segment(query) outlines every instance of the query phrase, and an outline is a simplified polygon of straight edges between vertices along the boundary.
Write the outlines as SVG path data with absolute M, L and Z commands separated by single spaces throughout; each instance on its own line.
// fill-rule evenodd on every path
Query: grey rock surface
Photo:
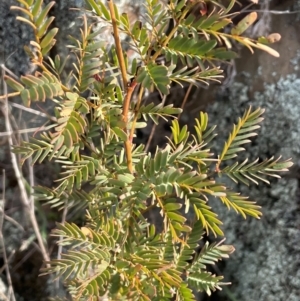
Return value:
M 10 6 L 20 6 L 17 0 L 0 0 L 0 64 L 5 64 L 5 66 L 18 76 L 34 71 L 34 67 L 31 63 L 23 48 L 24 45 L 29 45 L 30 41 L 35 39 L 32 28 L 23 22 L 16 20 L 16 16 L 22 16 L 21 11 L 10 10 Z M 56 17 L 50 27 L 58 27 L 59 30 L 55 38 L 57 41 L 49 55 L 53 58 L 57 53 L 61 56 L 62 60 L 70 54 L 70 50 L 66 46 L 72 43 L 69 36 L 75 37 L 80 40 L 81 36 L 80 29 L 82 25 L 82 14 L 85 13 L 85 0 L 56 0 L 55 4 L 48 15 Z M 115 3 L 119 8 L 121 12 L 127 11 L 130 20 L 135 21 L 144 11 L 143 1 L 115 0 Z M 100 34 L 99 38 L 110 43 L 113 41 L 110 29 Z M 92 19 L 88 22 L 93 22 L 101 27 L 100 20 Z M 72 60 L 68 63 L 66 72 L 69 72 L 72 65 Z M 44 0 L 44 5 L 48 4 L 51 0 Z
M 250 105 L 254 108 L 260 107 L 265 108 L 264 120 L 258 133 L 252 144 L 247 145 L 245 154 L 241 153 L 240 161 L 247 157 L 253 160 L 259 157 L 263 159 L 282 155 L 283 159 L 292 158 L 295 165 L 292 170 L 280 179 L 270 179 L 271 185 L 262 183 L 258 186 L 253 184 L 248 188 L 244 186 L 235 186 L 233 182 L 229 180 L 229 184 L 244 195 L 248 196 L 262 207 L 263 216 L 260 221 L 249 218 L 245 221 L 233 211 L 228 212 L 223 205 L 217 204 L 218 211 L 220 218 L 224 223 L 224 231 L 227 239 L 226 243 L 235 245 L 236 252 L 226 261 L 225 266 L 221 273 L 225 275 L 225 281 L 231 281 L 232 285 L 227 288 L 234 297 L 225 292 L 216 300 L 259 301 L 293 301 L 300 300 L 300 283 L 299 279 L 300 255 L 300 206 L 299 183 L 300 135 L 300 115 L 299 42 L 297 38 L 300 27 L 298 14 L 272 16 L 271 32 L 278 32 L 282 34 L 282 41 L 273 47 L 280 52 L 280 58 L 276 59 L 264 53 L 258 52 L 253 56 L 246 51 L 242 52 L 241 59 L 236 61 L 237 75 L 233 84 L 228 87 L 228 93 L 222 92 L 213 105 L 209 106 L 207 110 L 212 124 L 218 124 L 218 143 L 214 148 L 220 150 L 228 136 L 228 132 L 232 130 L 232 126 Z M 285 1 L 278 4 L 274 9 L 280 11 L 291 8 L 294 1 Z
M 250 301 L 294 301 L 299 300 L 300 292 L 299 270 L 300 262 L 300 220 L 299 209 L 300 201 L 298 193 L 298 177 L 296 173 L 284 177 L 279 180 L 272 180 L 270 187 L 263 183 L 258 186 L 252 185 L 248 188 L 243 186 L 237 187 L 231 182 L 231 186 L 256 201 L 262 206 L 263 216 L 260 221 L 249 218 L 245 221 L 233 212 L 228 212 L 224 206 L 217 206 L 220 217 L 224 224 L 226 243 L 235 245 L 236 251 L 227 262 L 224 272 L 227 281 L 232 281 L 232 286 L 228 288 L 235 294 L 237 300 Z M 247 156 L 253 159 L 259 157 L 263 159 L 269 157 L 282 155 L 284 159 L 291 158 L 297 163 L 300 158 L 300 108 L 299 104 L 300 80 L 294 74 L 281 79 L 275 84 L 265 84 L 264 91 L 255 93 L 253 99 L 248 95 L 251 79 L 243 83 L 237 82 L 231 86 L 227 100 L 221 99 L 208 109 L 210 120 L 218 120 L 218 130 L 219 136 L 226 138 L 228 132 L 232 129 L 232 125 L 248 106 L 266 108 L 265 118 L 258 136 L 251 145 L 247 147 Z M 222 147 L 221 142 L 216 149 Z
M 30 61 L 25 52 L 22 45 L 28 45 L 30 41 L 33 37 L 33 32 L 30 26 L 22 22 L 16 21 L 17 12 L 9 9 L 13 5 L 18 5 L 18 2 L 14 0 L 1 0 L 0 3 L 0 64 L 4 64 L 12 71 L 18 75 L 24 74 L 30 71 L 31 67 L 30 65 Z

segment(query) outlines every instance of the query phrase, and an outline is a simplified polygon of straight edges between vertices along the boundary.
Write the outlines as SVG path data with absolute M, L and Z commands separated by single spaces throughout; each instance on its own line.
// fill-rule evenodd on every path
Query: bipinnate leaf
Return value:
M 167 105 L 165 106 L 161 103 L 159 103 L 156 107 L 154 103 L 150 103 L 150 104 L 141 106 L 139 111 L 140 113 L 143 117 L 145 121 L 147 121 L 149 116 L 156 125 L 159 121 L 159 117 L 162 118 L 167 121 L 167 117 L 172 117 L 177 115 L 181 113 L 183 109 L 178 108 L 174 108 L 172 104 L 171 105 Z
M 111 129 L 113 130 L 112 131 L 123 141 L 126 141 L 128 138 L 126 133 L 121 128 L 115 127 Z
M 204 71 L 203 61 L 206 60 L 210 61 L 215 59 L 214 53 L 217 49 L 216 47 L 218 43 L 217 40 L 213 39 L 208 40 L 202 39 L 191 39 L 189 36 L 178 35 L 172 39 L 167 46 L 163 50 L 166 56 L 167 61 L 171 61 L 177 64 L 177 60 L 180 59 L 185 66 L 193 67 L 197 63 L 201 68 Z M 191 70 L 188 71 L 189 77 L 191 77 Z M 225 53 L 223 57 L 226 61 Z M 174 77 L 174 74 L 171 75 Z
M 221 286 L 220 288 L 219 283 L 223 278 L 223 276 L 217 276 L 209 272 L 205 271 L 201 271 L 197 272 L 191 273 L 187 276 L 187 282 L 191 288 L 192 288 L 198 291 L 204 292 L 209 296 L 210 296 L 212 292 L 216 291 L 217 289 L 221 290 Z
M 36 18 L 35 23 L 38 28 L 40 28 L 43 23 L 44 23 L 46 19 L 47 21 L 47 16 L 52 7 L 55 5 L 55 1 L 52 1 L 48 3 L 39 14 Z
M 225 258 L 229 258 L 229 255 L 233 253 L 236 249 L 231 245 L 223 245 L 225 238 L 218 243 L 215 243 L 209 244 L 209 242 L 206 242 L 197 256 L 194 261 L 195 266 L 192 266 L 191 269 L 192 270 L 196 271 L 198 269 L 206 269 L 208 264 L 210 265 L 214 265 L 219 261 L 220 261 Z
M 217 214 L 213 212 L 211 207 L 206 204 L 206 201 L 194 195 L 189 198 L 190 201 L 193 206 L 194 211 L 197 218 L 197 219 L 201 225 L 202 229 L 206 231 L 207 234 L 212 233 L 215 237 L 219 235 L 219 236 L 223 236 L 224 234 L 220 227 L 223 223 L 219 220 Z
M 248 197 L 241 196 L 239 193 L 232 192 L 228 190 L 226 196 L 222 197 L 220 197 L 220 200 L 226 205 L 228 209 L 232 208 L 237 212 L 235 213 L 241 214 L 245 220 L 247 215 L 259 219 L 262 214 L 260 210 L 260 206 L 256 205 L 256 202 L 250 201 L 248 201 Z
M 67 99 L 61 102 L 59 110 L 59 116 L 57 120 L 57 125 L 55 128 L 55 132 L 51 134 L 52 138 L 51 143 L 54 145 L 54 149 L 57 151 L 65 145 L 67 148 L 72 149 L 79 141 L 79 135 L 84 133 L 87 123 L 84 114 L 88 113 L 90 109 L 85 99 L 81 97 L 76 93 L 67 92 L 66 95 Z
M 226 26 L 232 23 L 231 19 L 228 18 L 224 18 L 219 21 L 213 24 L 210 29 L 213 31 L 217 31 L 224 28 Z
M 281 178 L 277 173 L 282 172 L 288 171 L 288 170 L 293 164 L 289 159 L 284 161 L 280 161 L 281 157 L 276 158 L 272 157 L 261 162 L 257 158 L 255 161 L 248 163 L 248 159 L 246 159 L 241 163 L 235 162 L 232 166 L 227 166 L 220 171 L 220 173 L 224 174 L 231 178 L 236 183 L 240 182 L 248 185 L 252 182 L 258 185 L 260 181 L 270 184 L 270 182 L 264 177 L 267 176 L 278 178 Z
M 216 127 L 216 126 L 210 127 L 212 128 L 207 129 L 208 123 L 208 114 L 203 112 L 200 112 L 199 116 L 200 117 L 195 119 L 196 125 L 194 126 L 196 133 L 196 137 L 199 144 L 203 143 L 207 144 L 212 141 L 217 134 L 214 131 Z
M 22 84 L 19 83 L 10 76 L 6 76 L 5 79 L 8 85 L 12 88 L 20 93 L 22 99 L 25 106 L 29 107 L 32 101 L 40 101 L 44 102 L 47 98 L 52 99 L 63 94 L 63 91 L 61 85 L 58 81 L 56 77 L 47 73 L 43 72 L 41 73 L 37 71 L 35 75 L 31 75 L 21 76 L 20 80 Z
M 181 143 L 182 142 L 186 142 L 189 136 L 189 133 L 187 129 L 187 125 L 185 125 L 181 128 L 180 128 L 178 120 L 174 120 L 173 119 L 171 128 L 172 132 L 173 138 L 175 145 L 177 145 Z
M 48 29 L 53 21 L 54 17 L 48 17 L 49 12 L 54 5 L 55 5 L 55 1 L 51 1 L 44 7 L 44 0 L 26 1 L 31 3 L 24 4 L 24 0 L 18 0 L 24 7 L 13 6 L 12 9 L 17 10 L 21 12 L 27 16 L 25 17 L 17 16 L 17 20 L 24 22 L 30 25 L 34 29 L 35 37 L 35 41 L 31 41 L 31 44 L 36 43 L 37 47 L 36 47 L 37 56 L 40 64 L 42 62 L 43 56 L 47 55 L 54 45 L 55 45 L 56 41 L 54 38 L 58 31 L 58 28 L 53 28 L 48 31 Z
M 252 141 L 248 138 L 251 138 L 257 135 L 256 130 L 260 128 L 259 123 L 264 119 L 260 116 L 264 113 L 264 109 L 259 108 L 252 112 L 252 108 L 250 106 L 249 109 L 245 112 L 243 117 L 238 119 L 238 123 L 233 126 L 233 129 L 227 141 L 224 146 L 223 150 L 220 156 L 218 165 L 223 161 L 231 159 L 236 157 L 238 152 L 246 150 L 242 146 Z
M 234 247 L 230 245 L 223 245 L 224 239 L 218 243 L 209 244 L 208 242 L 205 243 L 198 255 L 196 255 L 191 265 L 188 269 L 188 277 L 187 281 L 189 286 L 199 291 L 205 291 L 209 295 L 217 289 L 221 289 L 221 285 L 220 281 L 224 277 L 214 275 L 206 271 L 208 264 L 213 265 L 224 258 L 228 258 L 230 254 L 234 253 Z
M 202 223 L 200 221 L 196 221 L 193 225 L 192 229 L 186 236 L 185 243 L 181 244 L 180 248 L 179 255 L 176 259 L 176 263 L 177 267 L 180 271 L 184 272 L 186 268 L 188 265 L 188 261 L 190 261 L 193 259 L 195 252 L 199 245 L 199 242 L 204 234 L 204 231 Z
M 177 52 L 182 54 L 191 55 L 203 56 L 207 54 L 210 51 L 217 45 L 217 41 L 216 40 L 212 40 L 206 41 L 202 40 L 198 41 L 184 36 L 178 35 L 178 36 L 171 40 L 168 46 L 169 49 Z
M 178 293 L 181 299 L 179 300 L 192 301 L 196 301 L 194 294 L 192 289 L 188 287 L 188 284 L 183 282 L 180 286 Z
M 31 12 L 33 16 L 33 17 L 37 17 L 37 16 L 41 9 L 43 2 L 43 0 L 35 0 L 31 10 Z

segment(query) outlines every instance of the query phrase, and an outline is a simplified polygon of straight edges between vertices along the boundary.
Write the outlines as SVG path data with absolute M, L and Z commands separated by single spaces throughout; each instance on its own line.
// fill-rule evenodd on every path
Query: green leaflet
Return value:
M 52 99 L 50 98 L 56 97 L 62 95 L 63 91 L 56 77 L 52 75 L 45 75 L 45 73 L 41 73 L 37 72 L 35 76 L 30 75 L 22 76 L 20 80 L 21 80 L 22 84 L 19 83 L 10 76 L 6 76 L 5 79 L 8 85 L 15 90 L 20 92 L 24 105 L 29 107 L 32 101 L 41 101 L 45 102 L 46 98 Z
M 154 86 L 163 94 L 167 95 L 169 92 L 169 88 L 170 80 L 168 76 L 168 70 L 165 66 L 153 64 L 149 64 L 149 65 L 141 68 L 136 79 L 139 84 L 140 82 L 142 86 L 148 89 L 150 89 Z
M 24 89 L 24 86 L 16 81 L 16 80 L 11 77 L 6 75 L 4 78 L 4 79 L 9 86 L 14 90 L 20 92 Z

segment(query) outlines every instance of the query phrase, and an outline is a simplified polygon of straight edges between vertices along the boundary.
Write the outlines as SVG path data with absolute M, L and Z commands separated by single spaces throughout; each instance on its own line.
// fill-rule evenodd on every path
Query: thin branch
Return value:
M 16 252 L 16 251 L 17 250 L 13 249 L 10 254 L 8 258 L 7 257 L 7 262 L 5 263 L 4 264 L 0 269 L 0 274 L 2 275 L 7 266 L 9 266 L 9 264 L 12 260 Z
M 62 251 L 62 247 L 63 247 L 61 243 L 63 239 L 63 238 L 62 234 L 59 238 L 58 244 L 57 259 L 58 260 L 62 259 L 61 258 Z M 67 214 L 68 210 L 68 204 L 66 200 L 63 210 L 62 218 L 61 222 L 63 225 L 66 221 Z M 60 282 L 59 278 L 56 281 L 56 288 L 58 291 Z
M 19 268 L 23 265 L 23 263 L 27 261 L 27 259 L 31 257 L 34 253 L 35 252 L 34 248 L 32 248 L 28 250 L 22 257 L 14 266 L 13 268 L 13 272 L 16 272 L 18 269 Z
M 12 136 L 10 135 L 14 134 L 21 134 L 35 132 L 35 133 L 40 131 L 47 130 L 48 130 L 55 126 L 56 125 L 49 125 L 51 126 L 43 127 L 45 126 L 40 127 L 24 129 L 22 129 L 14 131 L 0 132 L 0 137 Z
M 8 284 L 8 300 L 10 300 L 10 296 L 11 296 L 11 300 L 14 301 L 16 300 L 15 297 L 12 282 L 12 280 L 9 267 L 9 262 L 7 256 L 5 245 L 5 241 L 3 235 L 4 212 L 5 208 L 5 201 L 6 197 L 5 192 L 5 178 L 6 180 L 5 170 L 3 170 L 2 172 L 3 180 L 2 178 L 3 183 L 2 184 L 3 190 L 2 194 L 3 202 L 2 201 L 3 207 L 1 211 L 2 211 L 0 215 L 0 240 L 2 247 L 2 249 L 4 264 L 6 272 L 6 276 Z
M 5 70 L 6 74 L 7 73 L 14 78 L 14 79 L 19 80 L 18 76 L 16 75 L 3 64 L 1 64 L 0 67 Z
M 107 0 L 108 4 L 112 21 L 113 31 L 114 41 L 115 39 L 116 52 L 121 72 L 123 83 L 123 87 L 126 94 L 123 103 L 123 110 L 122 114 L 125 125 L 124 131 L 126 130 L 128 123 L 128 117 L 130 104 L 133 92 L 137 84 L 135 80 L 130 84 L 128 84 L 127 76 L 127 72 L 124 57 L 122 47 L 119 34 L 115 13 L 113 0 Z M 133 173 L 132 158 L 132 140 L 129 135 L 127 139 L 124 143 L 125 150 L 127 161 L 127 166 L 130 172 Z
M 57 122 L 57 118 L 53 117 L 50 116 L 44 113 L 34 109 L 25 107 L 25 106 L 15 103 L 11 102 L 9 104 L 12 106 L 27 112 L 34 114 L 41 117 L 47 118 L 53 121 L 53 122 Z M 1 101 L 3 101 L 2 99 Z
M 3 214 L 4 214 L 4 219 L 13 224 L 13 226 L 17 227 L 17 228 L 23 232 L 25 231 L 24 227 L 14 219 L 6 214 L 5 213 L 1 207 L 0 209 L 0 213 Z M 0 269 L 0 273 L 1 275 L 1 271 Z
M 6 301 L 11 301 L 6 297 L 8 296 L 5 296 L 1 291 L 0 293 L 0 297 L 4 299 L 1 300 Z
M 135 114 L 134 119 L 132 123 L 132 126 L 130 132 L 130 137 L 129 139 L 132 143 L 134 134 L 136 124 L 138 117 L 139 110 L 141 105 L 144 91 L 144 87 L 141 86 L 140 89 L 137 102 L 135 108 Z
M 256 10 L 246 10 L 242 12 L 245 13 L 249 13 L 255 11 L 255 12 L 264 13 L 268 13 L 276 15 L 291 14 L 296 14 L 300 13 L 300 10 L 292 11 L 287 10 L 283 11 L 271 10 L 258 10 L 254 9 Z
M 147 142 L 145 149 L 146 154 L 149 148 L 155 132 L 157 125 L 155 124 L 153 124 L 150 135 Z M 167 97 L 165 94 L 163 97 L 162 104 L 162 108 L 164 105 Z
M 112 21 L 113 31 L 114 41 L 115 39 L 116 52 L 118 59 L 122 76 L 123 81 L 123 85 L 124 91 L 128 89 L 127 73 L 126 68 L 124 57 L 119 34 L 117 25 L 115 13 L 113 0 L 107 0 L 108 4 Z
M 34 191 L 33 187 L 35 186 L 34 177 L 34 173 L 32 161 L 32 156 L 31 156 L 26 160 L 29 172 L 29 177 L 30 191 L 29 200 L 31 205 L 30 206 L 34 208 L 34 197 L 33 195 Z M 25 134 L 25 139 L 28 143 L 29 141 L 28 135 L 26 132 Z
M 125 131 L 128 123 L 128 117 L 129 111 L 130 101 L 132 97 L 133 92 L 136 85 L 136 82 L 133 82 L 128 88 L 126 96 L 124 100 L 123 111 L 123 120 L 125 123 L 125 129 L 124 127 Z M 128 168 L 131 173 L 133 172 L 132 159 L 132 140 L 129 134 L 127 136 L 127 140 L 124 142 L 125 150 L 127 161 L 127 166 Z M 133 127 L 131 130 L 134 129 L 134 124 Z
M 183 101 L 181 107 L 183 113 L 183 110 L 190 95 L 193 85 L 194 84 L 190 84 L 186 93 Z M 178 116 L 178 121 L 180 118 L 182 113 L 181 112 Z
M 194 85 L 190 84 L 186 93 L 183 101 L 181 107 L 183 113 L 183 110 L 189 97 L 191 91 L 193 86 Z M 178 116 L 178 121 L 179 121 L 182 114 L 181 112 Z M 169 138 L 171 140 L 173 139 L 173 135 L 172 132 Z
M 124 100 L 123 107 L 123 113 L 122 111 L 123 120 L 126 124 L 126 127 L 128 122 L 128 117 L 130 105 L 130 103 L 134 89 L 136 86 L 137 85 L 136 82 L 133 82 L 128 88 L 127 93 Z
M 19 188 L 21 197 L 20 198 L 24 207 L 27 209 L 32 226 L 38 241 L 39 246 L 44 260 L 48 262 L 50 258 L 44 244 L 43 239 L 40 232 L 38 222 L 37 222 L 34 210 L 34 205 L 30 201 L 27 194 L 24 182 L 23 177 L 19 168 L 16 156 L 12 151 L 13 146 L 13 142 L 12 135 L 8 135 L 8 141 L 10 149 L 11 160 Z M 7 97 L 5 102 L 2 106 L 1 109 L 5 118 L 5 122 L 6 132 L 13 132 L 12 127 L 10 123 L 8 101 Z M 7 95 L 7 86 L 5 80 L 4 82 L 5 71 L 6 70 L 2 69 L 2 79 L 4 87 L 4 96 Z

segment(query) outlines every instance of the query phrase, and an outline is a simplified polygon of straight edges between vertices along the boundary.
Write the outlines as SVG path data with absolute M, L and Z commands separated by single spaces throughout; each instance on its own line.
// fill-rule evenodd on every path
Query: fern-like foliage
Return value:
M 31 101 L 43 101 L 43 102 L 47 99 L 52 99 L 56 97 L 61 96 L 63 92 L 61 85 L 55 76 L 46 72 L 41 73 L 36 71 L 35 76 L 31 75 L 22 76 L 20 77 L 21 84 L 11 77 L 6 75 L 5 78 L 7 84 L 15 90 L 19 92 L 25 106 L 30 106 Z
M 33 101 L 43 101 L 47 98 L 54 102 L 53 122 L 50 129 L 13 149 L 24 161 L 31 156 L 33 163 L 41 163 L 46 159 L 55 161 L 62 168 L 55 187 L 35 187 L 35 199 L 59 209 L 86 210 L 85 224 L 81 227 L 69 221 L 58 225 L 53 234 L 64 248 L 60 259 L 54 259 L 42 270 L 42 274 L 55 273 L 64 279 L 74 300 L 94 300 L 104 295 L 111 300 L 196 300 L 194 291 L 203 291 L 209 294 L 222 286 L 222 276 L 212 274 L 206 267 L 228 257 L 235 249 L 222 242 L 209 244 L 203 241 L 204 234 L 212 234 L 216 237 L 224 236 L 221 221 L 210 204 L 210 199 L 215 198 L 244 217 L 261 217 L 260 207 L 254 202 L 227 187 L 219 180 L 218 175 L 226 175 L 234 181 L 249 185 L 260 181 L 268 183 L 267 176 L 279 177 L 278 173 L 286 170 L 293 164 L 288 160 L 272 159 L 227 163 L 229 159 L 235 159 L 256 134 L 264 112 L 261 108 L 254 110 L 250 107 L 234 126 L 220 154 L 214 154 L 210 149 L 210 143 L 216 138 L 216 126 L 209 127 L 208 115 L 201 111 L 191 134 L 187 125 L 181 126 L 176 117 L 182 110 L 171 105 L 144 103 L 143 91 L 156 89 L 162 95 L 168 95 L 172 83 L 181 84 L 185 82 L 194 85 L 219 80 L 222 72 L 216 63 L 236 57 L 230 41 L 236 41 L 250 48 L 260 48 L 276 56 L 276 52 L 267 46 L 241 35 L 255 19 L 254 14 L 247 16 L 228 33 L 223 30 L 231 21 L 230 11 L 234 4 L 233 0 L 225 7 L 211 0 L 216 9 L 197 18 L 191 13 L 198 1 L 172 0 L 166 5 L 157 0 L 146 0 L 146 13 L 143 20 L 131 23 L 126 13 L 120 14 L 112 0 L 106 4 L 101 1 L 86 0 L 88 13 L 113 30 L 115 42 L 109 53 L 98 38 L 99 34 L 84 15 L 80 41 L 72 38 L 69 48 L 76 58 L 72 80 L 65 86 L 60 79 L 67 58 L 43 60 L 55 42 L 56 28 L 49 30 L 53 17 L 46 17 L 54 2 L 44 5 L 42 0 L 18 0 L 23 6 L 13 7 L 26 15 L 19 20 L 29 23 L 34 31 L 36 40 L 30 43 L 37 49 L 37 57 L 29 51 L 33 61 L 40 69 L 33 75 L 22 76 L 19 82 L 9 76 L 5 78 L 8 85 L 19 94 L 27 106 Z M 146 153 L 143 145 L 133 145 L 136 128 L 145 127 L 149 119 L 158 124 L 160 118 L 172 121 L 172 136 L 163 148 L 158 148 L 154 154 Z M 154 207 L 159 209 L 162 224 L 156 226 L 145 217 Z M 129 48 L 136 56 L 129 62 L 121 48 L 120 34 L 124 35 Z M 137 85 L 140 89 L 136 101 L 132 99 Z M 170 31 L 166 30 L 171 19 L 174 24 Z M 158 59 L 163 54 L 166 64 L 161 64 Z
M 281 171 L 287 171 L 289 170 L 284 168 L 286 162 L 283 162 L 283 167 L 281 162 L 278 161 L 282 158 L 280 156 L 276 159 L 273 157 L 260 162 L 258 158 L 252 162 L 248 163 L 248 159 L 245 159 L 242 163 L 236 162 L 233 165 L 224 167 L 220 172 L 225 174 L 229 177 L 235 182 L 240 182 L 248 185 L 252 182 L 258 185 L 260 181 L 270 184 L 268 180 L 264 176 L 269 176 L 277 178 L 280 178 L 277 172 L 280 168 Z
M 77 56 L 78 65 L 75 65 L 77 76 L 75 76 L 79 92 L 85 91 L 89 86 L 95 82 L 95 75 L 97 75 L 102 64 L 100 57 L 103 53 L 103 49 L 104 43 L 100 41 L 94 41 L 95 37 L 100 33 L 96 32 L 92 33 L 92 25 L 88 26 L 86 17 L 83 15 L 83 28 L 81 31 L 81 41 L 74 39 L 75 46 L 70 46 L 71 50 L 72 48 Z
M 45 7 L 43 0 L 36 1 L 32 0 L 17 0 L 22 5 L 18 6 L 12 6 L 11 9 L 19 11 L 24 15 L 22 16 L 18 16 L 17 20 L 24 22 L 29 25 L 30 25 L 34 32 L 35 38 L 36 40 L 30 42 L 31 46 L 35 48 L 36 55 L 27 45 L 25 49 L 36 64 L 41 65 L 43 64 L 43 57 L 49 53 L 49 52 L 55 44 L 56 40 L 54 38 L 58 31 L 58 28 L 53 28 L 49 30 L 54 19 L 54 17 L 48 17 L 48 13 L 55 4 L 55 1 L 50 1 Z
M 232 132 L 229 136 L 228 140 L 225 143 L 224 148 L 220 156 L 219 164 L 223 161 L 231 159 L 236 157 L 238 152 L 246 150 L 240 146 L 252 141 L 248 139 L 258 134 L 254 131 L 260 128 L 258 124 L 264 119 L 260 116 L 263 114 L 264 110 L 260 108 L 253 112 L 251 112 L 251 106 L 245 113 L 243 117 L 239 119 L 237 124 L 233 128 Z
M 59 151 L 62 146 L 65 146 L 69 149 L 71 149 L 79 143 L 79 136 L 85 132 L 85 128 L 87 125 L 85 117 L 84 119 L 85 114 L 89 113 L 89 107 L 87 104 L 85 99 L 74 93 L 66 92 L 66 99 L 61 102 L 59 107 L 57 107 L 57 125 L 55 128 L 55 132 L 51 134 L 51 142 L 54 146 L 54 151 Z

